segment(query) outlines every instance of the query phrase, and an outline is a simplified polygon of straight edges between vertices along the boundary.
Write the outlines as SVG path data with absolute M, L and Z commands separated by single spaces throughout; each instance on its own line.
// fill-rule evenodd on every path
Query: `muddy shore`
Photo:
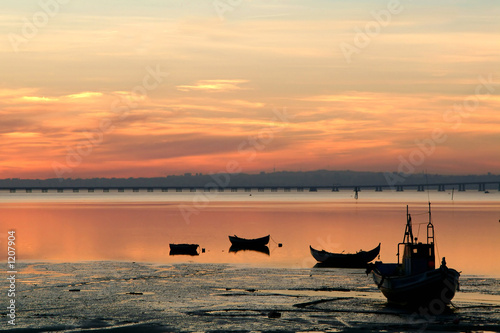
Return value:
M 119 262 L 85 262 L 81 263 L 35 263 L 19 265 L 16 300 L 16 326 L 8 325 L 5 310 L 0 311 L 3 319 L 0 330 L 26 332 L 58 331 L 65 332 L 87 331 L 124 332 L 254 332 L 313 332 L 373 332 L 383 330 L 391 332 L 408 331 L 500 331 L 500 291 L 498 279 L 467 276 L 461 278 L 462 291 L 457 294 L 453 306 L 438 314 L 389 306 L 370 278 L 360 269 L 324 269 L 263 268 L 237 265 L 188 263 L 168 265 Z M 0 291 L 5 292 L 5 283 Z

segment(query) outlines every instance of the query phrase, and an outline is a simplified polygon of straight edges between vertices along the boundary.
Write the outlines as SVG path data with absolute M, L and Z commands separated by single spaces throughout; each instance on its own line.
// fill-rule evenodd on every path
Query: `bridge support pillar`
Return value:
M 339 190 L 340 189 L 336 186 L 333 186 L 332 188 L 332 192 L 338 192 Z M 500 183 L 499 185 L 499 190 L 500 188 Z
M 382 187 L 381 186 L 377 186 L 375 189 L 376 192 L 382 192 Z
M 16 193 L 16 189 L 10 189 L 10 193 Z M 499 184 L 499 186 L 500 186 L 500 185 Z M 499 188 L 500 190 L 500 187 Z
M 465 184 L 459 184 L 459 189 L 457 190 L 461 191 L 465 191 Z
M 478 191 L 485 191 L 485 185 L 484 183 L 480 183 L 479 185 L 478 183 Z
M 425 190 L 425 186 L 423 185 L 418 185 L 417 191 L 421 192 Z
M 442 192 L 445 191 L 445 185 L 438 185 L 438 191 Z
M 403 186 L 396 186 L 396 191 L 400 192 L 404 191 L 404 190 Z

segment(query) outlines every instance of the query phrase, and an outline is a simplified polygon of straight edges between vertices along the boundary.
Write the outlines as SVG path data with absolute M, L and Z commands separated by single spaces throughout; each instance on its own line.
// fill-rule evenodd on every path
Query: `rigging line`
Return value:
M 428 212 L 424 212 L 422 213 L 413 213 L 411 214 L 417 216 L 422 215 L 428 215 Z
M 430 193 L 429 188 L 428 175 L 426 170 L 425 171 L 426 183 L 427 191 L 428 201 L 430 204 Z

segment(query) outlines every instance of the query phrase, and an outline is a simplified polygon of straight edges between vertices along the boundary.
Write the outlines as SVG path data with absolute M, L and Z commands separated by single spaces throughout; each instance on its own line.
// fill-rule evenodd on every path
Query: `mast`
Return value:
M 408 208 L 408 204 L 407 206 L 407 222 L 404 236 L 403 243 L 413 244 L 414 239 L 412 229 L 412 223 L 411 216 L 409 213 Z
M 404 235 L 403 242 L 398 244 L 398 250 L 397 254 L 398 260 L 398 265 L 400 262 L 400 245 L 404 245 L 404 249 L 403 258 L 408 257 L 411 255 L 411 251 L 408 247 L 414 243 L 414 239 L 412 229 L 411 215 L 409 214 L 408 205 L 407 206 L 407 222 Z
M 428 210 L 429 219 L 427 227 L 427 244 L 433 244 L 434 242 L 434 228 L 432 223 L 431 212 L 431 204 L 432 203 L 428 202 L 429 212 Z

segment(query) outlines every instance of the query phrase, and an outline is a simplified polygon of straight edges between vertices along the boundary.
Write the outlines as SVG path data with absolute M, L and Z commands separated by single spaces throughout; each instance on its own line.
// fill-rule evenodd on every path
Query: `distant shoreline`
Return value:
M 365 172 L 345 170 L 341 171 L 318 170 L 302 172 L 284 171 L 267 173 L 249 174 L 240 173 L 236 174 L 223 173 L 213 174 L 195 174 L 187 173 L 183 175 L 170 175 L 165 177 L 133 178 L 90 178 L 84 179 L 80 178 L 24 179 L 11 178 L 7 179 L 0 179 L 0 188 L 83 188 L 87 187 L 100 188 L 127 187 L 134 188 L 145 187 L 170 188 L 181 187 L 212 188 L 217 187 L 221 188 L 238 187 L 314 187 L 329 186 L 347 187 L 362 186 L 406 186 L 410 184 L 418 184 L 423 186 L 427 184 L 496 183 L 497 185 L 487 187 L 495 190 L 500 188 L 500 175 L 495 175 L 490 173 L 482 175 L 428 175 L 420 173 L 408 174 L 385 172 Z

